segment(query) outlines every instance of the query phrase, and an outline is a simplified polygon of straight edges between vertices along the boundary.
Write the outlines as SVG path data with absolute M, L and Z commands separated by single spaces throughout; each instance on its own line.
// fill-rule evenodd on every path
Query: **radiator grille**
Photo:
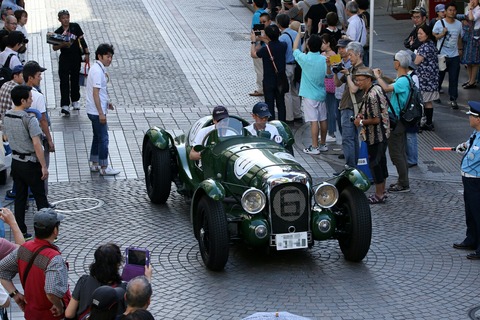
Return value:
M 281 184 L 273 188 L 270 193 L 270 217 L 273 234 L 295 232 L 309 231 L 309 217 L 310 205 L 308 189 L 304 184 L 296 183 L 287 183 L 285 184 Z

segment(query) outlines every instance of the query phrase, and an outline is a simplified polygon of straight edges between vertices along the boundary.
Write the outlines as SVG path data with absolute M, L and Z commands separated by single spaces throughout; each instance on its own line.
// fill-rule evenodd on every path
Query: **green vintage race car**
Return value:
M 371 186 L 368 178 L 361 172 L 355 169 L 346 169 L 336 179 L 335 184 L 325 182 L 313 187 L 311 175 L 297 162 L 292 154 L 293 136 L 289 126 L 279 121 L 270 121 L 276 127 L 281 137 L 276 137 L 272 140 L 251 135 L 245 128 L 249 123 L 238 117 L 232 116 L 220 121 L 215 129 L 206 136 L 203 146 L 191 146 L 200 128 L 212 125 L 211 115 L 198 120 L 187 134 L 174 138 L 163 129 L 156 127 L 149 129 L 144 137 L 142 155 L 148 196 L 153 203 L 165 203 L 170 195 L 172 182 L 176 184 L 177 192 L 183 195 L 191 204 L 190 212 L 194 235 L 198 241 L 202 258 L 207 268 L 216 271 L 224 269 L 228 259 L 230 242 L 242 241 L 251 246 L 262 246 L 280 250 L 311 248 L 315 241 L 337 239 L 346 260 L 361 261 L 369 250 L 372 232 L 370 207 L 364 192 Z M 202 151 L 201 161 L 189 160 L 189 153 L 192 147 L 197 151 Z

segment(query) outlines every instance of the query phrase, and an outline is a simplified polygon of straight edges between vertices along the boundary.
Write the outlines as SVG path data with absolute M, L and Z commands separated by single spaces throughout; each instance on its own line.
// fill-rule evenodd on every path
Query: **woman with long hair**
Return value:
M 419 78 L 420 90 L 421 90 L 424 102 L 424 110 L 426 118 L 426 122 L 420 129 L 430 131 L 434 130 L 433 119 L 433 101 L 440 98 L 438 90 L 439 84 L 439 71 L 437 51 L 434 41 L 433 42 L 434 37 L 431 28 L 426 25 L 421 25 L 418 29 L 417 38 L 421 43 L 420 47 L 417 50 L 417 54 L 414 63 L 418 66 L 415 72 Z
M 119 272 L 119 269 L 124 260 L 119 247 L 113 243 L 108 243 L 98 247 L 95 252 L 94 257 L 94 261 L 90 266 L 90 275 L 83 275 L 78 281 L 73 292 L 71 301 L 66 309 L 65 314 L 66 318 L 76 318 L 80 319 L 89 312 L 90 307 L 92 300 L 92 295 L 95 290 L 103 285 L 107 285 L 113 287 L 124 286 Z

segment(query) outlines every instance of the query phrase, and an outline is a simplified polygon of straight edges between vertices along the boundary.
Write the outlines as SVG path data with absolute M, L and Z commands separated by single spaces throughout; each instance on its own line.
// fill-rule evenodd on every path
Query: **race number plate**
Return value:
M 276 237 L 276 249 L 279 250 L 286 250 L 303 248 L 307 248 L 308 246 L 308 237 L 307 232 L 300 232 L 298 233 L 277 234 Z

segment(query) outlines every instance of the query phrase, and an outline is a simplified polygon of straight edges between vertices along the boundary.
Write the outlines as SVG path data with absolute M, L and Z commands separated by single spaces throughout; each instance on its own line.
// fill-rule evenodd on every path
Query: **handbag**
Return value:
M 269 48 L 269 47 L 268 43 L 266 46 L 275 71 L 277 87 L 277 93 L 280 94 L 284 94 L 288 92 L 289 92 L 289 86 L 288 79 L 286 75 L 285 71 L 281 72 L 279 72 L 274 61 L 274 59 Z
M 437 54 L 438 60 L 439 71 L 445 71 L 447 67 L 446 62 L 446 55 L 442 54 L 441 53 L 444 43 L 446 39 L 446 35 L 445 37 L 444 35 L 443 40 Z M 441 21 L 443 28 L 445 28 L 445 25 L 443 19 L 439 21 Z
M 325 77 L 325 84 L 326 92 L 334 94 L 335 92 L 336 87 L 335 86 L 334 80 L 333 78 L 329 78 Z

